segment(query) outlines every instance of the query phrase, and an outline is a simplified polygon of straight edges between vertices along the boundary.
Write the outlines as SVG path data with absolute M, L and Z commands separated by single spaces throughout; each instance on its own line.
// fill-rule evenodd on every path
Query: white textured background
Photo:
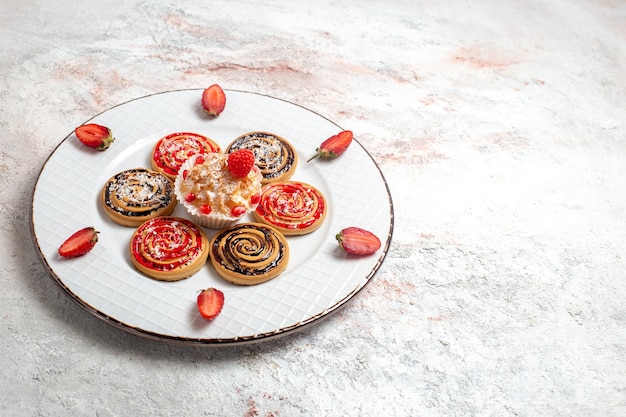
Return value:
M 4 253 L 0 278 L 0 416 L 242 416 L 246 417 L 329 416 L 626 416 L 626 81 L 626 2 L 615 0 L 548 1 L 542 0 L 412 1 L 169 1 L 1 1 L 0 23 L 0 174 L 0 243 Z M 55 286 L 35 253 L 29 230 L 30 198 L 42 163 L 58 143 L 83 121 L 121 102 L 155 92 L 214 84 L 261 93 L 298 103 L 353 131 L 379 164 L 392 190 L 396 214 L 394 239 L 386 261 L 370 285 L 337 314 L 309 329 L 272 342 L 232 348 L 183 347 L 144 340 L 109 326 L 84 312 Z

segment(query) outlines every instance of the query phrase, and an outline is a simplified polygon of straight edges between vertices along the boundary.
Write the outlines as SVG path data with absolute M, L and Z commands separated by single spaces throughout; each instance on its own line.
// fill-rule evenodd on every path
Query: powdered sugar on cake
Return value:
M 255 210 L 258 202 L 254 197 L 259 195 L 261 188 L 261 174 L 256 167 L 246 176 L 242 178 L 236 178 L 229 173 L 227 166 L 227 156 L 222 153 L 205 154 L 197 163 L 197 158 L 191 157 L 182 165 L 175 182 L 175 190 L 178 201 L 184 206 L 195 221 L 208 227 L 222 227 L 226 224 L 213 224 L 212 220 L 230 222 L 239 220 L 243 214 Z

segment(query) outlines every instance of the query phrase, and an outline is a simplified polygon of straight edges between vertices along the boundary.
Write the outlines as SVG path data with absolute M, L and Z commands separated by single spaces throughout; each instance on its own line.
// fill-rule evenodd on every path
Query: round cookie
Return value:
M 260 203 L 252 214 L 256 221 L 268 224 L 277 229 L 285 235 L 300 235 L 310 233 L 319 228 L 325 219 L 328 210 L 328 206 L 324 195 L 316 188 L 304 182 L 291 181 L 265 184 L 262 188 Z
M 183 218 L 171 217 L 158 217 L 147 221 L 138 227 L 131 237 L 129 246 L 132 263 L 138 271 L 151 278 L 163 281 L 177 281 L 193 275 L 205 265 L 209 255 L 209 242 L 203 231 L 191 221 Z
M 254 152 L 255 158 L 255 164 L 260 170 L 263 177 L 262 183 L 285 181 L 289 180 L 294 173 L 298 162 L 298 157 L 294 147 L 285 139 L 273 133 L 263 132 L 258 131 L 244 134 L 235 139 L 227 148 L 226 153 L 230 153 L 240 149 L 248 149 Z
M 198 155 L 221 151 L 219 145 L 211 139 L 205 136 L 196 133 L 188 132 L 176 132 L 168 135 L 160 139 L 153 147 L 151 159 L 151 166 L 155 171 L 163 173 L 171 179 L 175 179 L 182 164 L 192 155 Z
M 103 187 L 101 194 L 101 203 L 105 212 L 112 220 L 121 225 L 135 228 L 145 221 L 152 218 L 171 214 L 176 205 L 176 200 L 173 181 L 163 174 L 143 168 L 124 170 L 110 178 Z
M 265 282 L 274 278 L 284 271 L 287 266 L 289 258 L 289 248 L 286 237 L 274 228 L 268 225 L 259 223 L 241 223 L 234 226 L 218 231 L 211 240 L 209 257 L 218 274 L 227 281 L 239 285 L 253 285 Z

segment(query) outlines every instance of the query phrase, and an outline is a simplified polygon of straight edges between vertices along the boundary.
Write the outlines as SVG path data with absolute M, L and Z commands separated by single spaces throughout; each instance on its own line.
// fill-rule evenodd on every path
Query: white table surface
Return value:
M 626 416 L 626 3 L 619 1 L 377 1 L 114 1 L 86 2 L 25 0 L 20 2 L 3 1 L 0 17 L 0 173 L 0 244 L 6 254 L 0 274 L 0 306 L 0 415 L 5 416 L 479 416 Z M 369 285 L 337 313 L 313 327 L 272 341 L 233 347 L 182 346 L 149 340 L 124 332 L 86 313 L 57 287 L 40 261 L 30 235 L 30 202 L 40 168 L 57 144 L 79 124 L 116 104 L 155 92 L 204 87 L 216 82 L 224 87 L 270 95 L 304 106 L 351 130 L 378 163 L 391 189 L 395 212 L 393 240 L 385 262 Z

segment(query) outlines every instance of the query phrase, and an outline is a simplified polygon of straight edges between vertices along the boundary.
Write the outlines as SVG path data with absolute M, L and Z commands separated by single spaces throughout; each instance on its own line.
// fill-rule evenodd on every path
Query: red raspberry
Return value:
M 250 171 L 254 166 L 255 160 L 254 153 L 248 149 L 240 149 L 229 154 L 227 162 L 229 171 L 234 177 L 241 178 L 247 176 Z

